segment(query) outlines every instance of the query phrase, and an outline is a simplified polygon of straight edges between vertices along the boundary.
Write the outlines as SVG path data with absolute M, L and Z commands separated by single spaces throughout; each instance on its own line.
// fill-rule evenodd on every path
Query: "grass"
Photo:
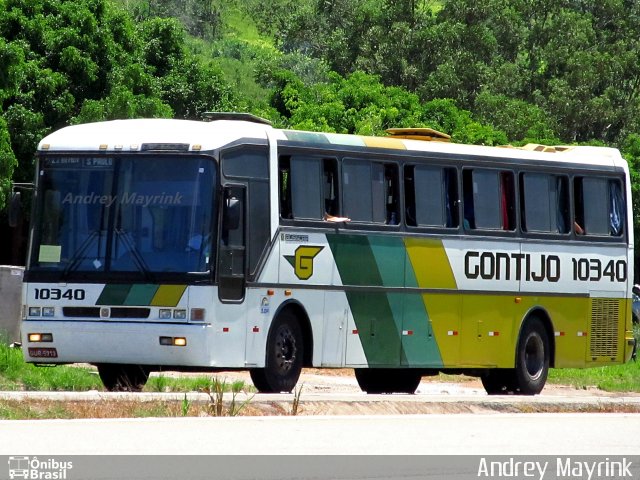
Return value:
M 613 392 L 640 392 L 640 361 L 631 361 L 625 364 L 581 369 L 551 369 L 548 380 L 549 383 L 568 385 L 578 389 L 583 389 L 594 387 L 604 391 Z M 640 325 L 635 324 L 634 327 L 634 336 L 640 347 Z
M 640 392 L 640 362 L 632 361 L 626 364 L 582 369 L 551 369 L 549 375 L 547 383 L 568 385 L 578 389 L 585 389 L 594 387 L 604 391 L 613 392 Z
M 34 365 L 25 363 L 20 349 L 10 347 L 0 339 L 0 390 L 59 391 L 77 391 L 98 390 L 102 389 L 102 384 L 96 373 L 87 368 L 65 366 L 49 367 L 38 367 Z
M 104 390 L 103 385 L 94 368 L 79 366 L 47 366 L 41 367 L 25 363 L 20 348 L 10 348 L 0 337 L 0 391 L 75 391 Z M 209 376 L 185 377 L 170 377 L 161 373 L 150 377 L 144 391 L 151 392 L 194 392 L 207 391 L 218 380 Z M 242 381 L 237 381 L 230 383 L 223 381 L 225 391 L 231 392 L 248 391 L 255 391 L 251 385 L 247 385 Z
M 229 383 L 225 379 L 219 380 L 215 377 L 202 376 L 192 377 L 171 377 L 161 373 L 150 377 L 143 391 L 152 392 L 205 392 L 219 384 L 223 386 L 223 392 L 255 391 L 252 385 L 247 385 L 244 381 L 240 380 Z

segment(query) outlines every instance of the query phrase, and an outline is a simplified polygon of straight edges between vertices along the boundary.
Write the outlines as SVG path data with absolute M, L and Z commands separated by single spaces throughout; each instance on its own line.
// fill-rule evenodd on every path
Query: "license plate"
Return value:
M 57 358 L 58 356 L 56 348 L 29 348 L 28 351 L 30 357 L 39 358 Z

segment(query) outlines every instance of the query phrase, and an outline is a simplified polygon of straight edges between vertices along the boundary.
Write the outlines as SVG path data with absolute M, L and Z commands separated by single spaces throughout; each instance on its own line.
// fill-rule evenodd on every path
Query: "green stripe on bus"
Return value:
M 98 299 L 95 305 L 112 305 L 116 306 L 123 305 L 131 306 L 135 305 L 142 306 L 160 306 L 175 307 L 180 301 L 186 289 L 186 285 L 168 285 L 146 284 L 110 284 L 105 286 Z
M 125 300 L 127 297 L 132 286 L 133 285 L 127 284 L 107 284 L 104 288 L 95 305 L 123 305 Z
M 383 287 L 404 287 L 405 279 L 405 266 L 406 254 L 403 241 L 400 237 L 369 236 L 368 239 L 377 269 L 381 278 Z
M 402 349 L 408 365 L 417 365 L 433 367 L 443 367 L 442 358 L 422 296 L 418 294 L 406 293 L 404 297 Z
M 315 143 L 328 144 L 329 142 L 326 136 L 322 133 L 301 131 L 283 130 L 283 132 L 289 141 L 296 141 L 308 143 Z
M 123 305 L 135 305 L 146 306 L 150 305 L 153 298 L 159 288 L 159 285 L 151 284 L 136 284 L 138 285 L 133 285 L 129 293 L 124 301 Z
M 368 365 L 379 365 L 396 366 L 400 364 L 400 327 L 395 320 L 392 305 L 398 310 L 400 304 L 395 297 L 390 301 L 389 294 L 382 292 L 360 292 L 348 291 L 346 294 Z M 382 286 L 383 281 L 379 271 L 373 251 L 367 237 L 358 235 L 326 235 L 333 254 L 343 285 Z
M 382 279 L 375 260 L 368 238 L 362 235 L 337 235 L 329 234 L 327 238 L 338 268 L 343 285 L 366 286 L 383 286 Z
M 379 365 L 394 366 L 400 365 L 442 367 L 442 359 L 421 293 L 403 292 L 360 292 L 346 291 L 347 298 L 369 366 Z M 326 235 L 344 286 L 418 287 L 418 282 L 403 239 L 399 237 L 342 235 Z

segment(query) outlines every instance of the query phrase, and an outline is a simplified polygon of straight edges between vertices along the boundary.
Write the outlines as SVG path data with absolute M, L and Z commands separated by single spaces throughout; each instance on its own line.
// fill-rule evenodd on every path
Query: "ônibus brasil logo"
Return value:
M 9 477 L 11 480 L 20 478 L 24 479 L 43 480 L 63 480 L 68 479 L 67 472 L 73 468 L 73 462 L 69 461 L 61 461 L 51 458 L 41 460 L 37 457 L 19 456 L 10 456 L 8 461 Z

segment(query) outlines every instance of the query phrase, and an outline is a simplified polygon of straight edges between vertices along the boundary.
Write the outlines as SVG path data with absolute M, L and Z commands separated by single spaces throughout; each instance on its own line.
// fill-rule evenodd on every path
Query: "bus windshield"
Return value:
M 189 157 L 165 154 L 133 157 L 119 156 L 48 156 L 41 159 L 38 182 L 38 198 L 34 221 L 34 234 L 30 265 L 30 272 L 58 272 L 61 280 L 101 273 L 152 278 L 158 274 L 201 273 L 210 271 L 213 257 L 211 236 L 214 216 L 215 167 L 212 159 L 204 156 Z

